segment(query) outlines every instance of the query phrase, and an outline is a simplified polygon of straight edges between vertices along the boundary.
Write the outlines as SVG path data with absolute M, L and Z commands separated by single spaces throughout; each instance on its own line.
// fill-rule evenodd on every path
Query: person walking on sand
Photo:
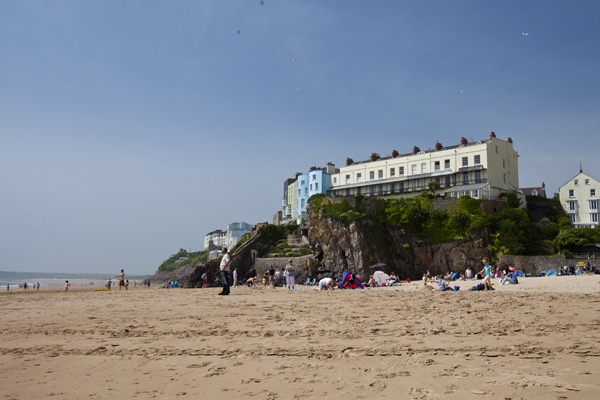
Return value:
M 231 260 L 226 247 L 223 247 L 221 251 L 223 255 L 221 261 L 220 266 L 220 270 L 222 286 L 222 291 L 217 295 L 229 295 L 230 293 L 229 278 L 228 273 L 229 275 L 229 267 Z
M 69 282 L 67 279 L 65 282 L 65 292 L 67 292 L 69 288 Z
M 482 258 L 482 262 L 484 265 L 483 269 L 478 273 L 484 275 L 483 282 L 485 286 L 485 290 L 494 290 L 492 286 L 491 281 L 492 267 L 487 257 Z
M 121 290 L 121 287 L 125 287 L 126 291 L 127 289 L 127 287 L 125 283 L 125 276 L 124 269 L 121 269 L 121 272 L 119 276 L 119 290 Z
M 293 259 L 289 259 L 288 263 L 285 267 L 286 283 L 288 290 L 294 290 L 295 292 L 295 276 L 296 268 L 293 263 Z

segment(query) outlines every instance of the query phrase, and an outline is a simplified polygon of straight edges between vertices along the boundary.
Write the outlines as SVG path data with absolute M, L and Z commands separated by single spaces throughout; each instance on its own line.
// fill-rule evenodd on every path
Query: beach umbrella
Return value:
M 371 269 L 380 269 L 387 265 L 383 263 L 377 263 L 368 267 Z

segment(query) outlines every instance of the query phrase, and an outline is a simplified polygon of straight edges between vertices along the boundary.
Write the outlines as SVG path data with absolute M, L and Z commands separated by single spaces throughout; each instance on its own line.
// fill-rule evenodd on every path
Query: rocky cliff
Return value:
M 378 199 L 362 198 L 360 207 L 366 212 L 366 217 L 346 222 L 324 216 L 322 212 L 316 211 L 309 206 L 310 223 L 309 234 L 310 242 L 316 256 L 316 263 L 310 268 L 330 270 L 338 276 L 345 269 L 367 276 L 375 269 L 368 268 L 378 263 L 386 264 L 381 269 L 388 273 L 393 271 L 402 279 L 420 279 L 428 268 L 433 274 L 455 271 L 462 273 L 468 264 L 474 269 L 481 268 L 481 258 L 487 255 L 488 234 L 484 231 L 451 243 L 432 244 L 415 236 L 401 226 L 389 226 L 375 222 L 376 218 L 371 218 L 378 206 Z M 324 201 L 348 201 L 354 206 L 355 197 L 341 198 L 328 198 Z

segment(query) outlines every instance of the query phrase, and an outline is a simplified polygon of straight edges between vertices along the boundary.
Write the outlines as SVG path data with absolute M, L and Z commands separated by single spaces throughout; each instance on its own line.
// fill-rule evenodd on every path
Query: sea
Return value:
M 49 273 L 27 272 L 0 271 L 0 289 L 8 287 L 13 288 L 22 288 L 26 282 L 29 288 L 34 288 L 39 282 L 40 288 L 63 287 L 65 284 L 65 280 L 69 281 L 70 286 L 79 286 L 104 287 L 111 278 L 113 285 L 118 283 L 118 276 L 109 274 L 97 273 Z M 126 279 L 130 280 L 130 286 L 136 283 L 140 283 L 145 279 L 153 275 L 126 275 Z

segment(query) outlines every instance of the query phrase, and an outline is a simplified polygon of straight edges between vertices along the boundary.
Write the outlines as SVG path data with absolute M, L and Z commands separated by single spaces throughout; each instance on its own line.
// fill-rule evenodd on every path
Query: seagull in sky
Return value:
M 527 32 L 522 32 L 522 36 L 529 36 L 529 33 Z

